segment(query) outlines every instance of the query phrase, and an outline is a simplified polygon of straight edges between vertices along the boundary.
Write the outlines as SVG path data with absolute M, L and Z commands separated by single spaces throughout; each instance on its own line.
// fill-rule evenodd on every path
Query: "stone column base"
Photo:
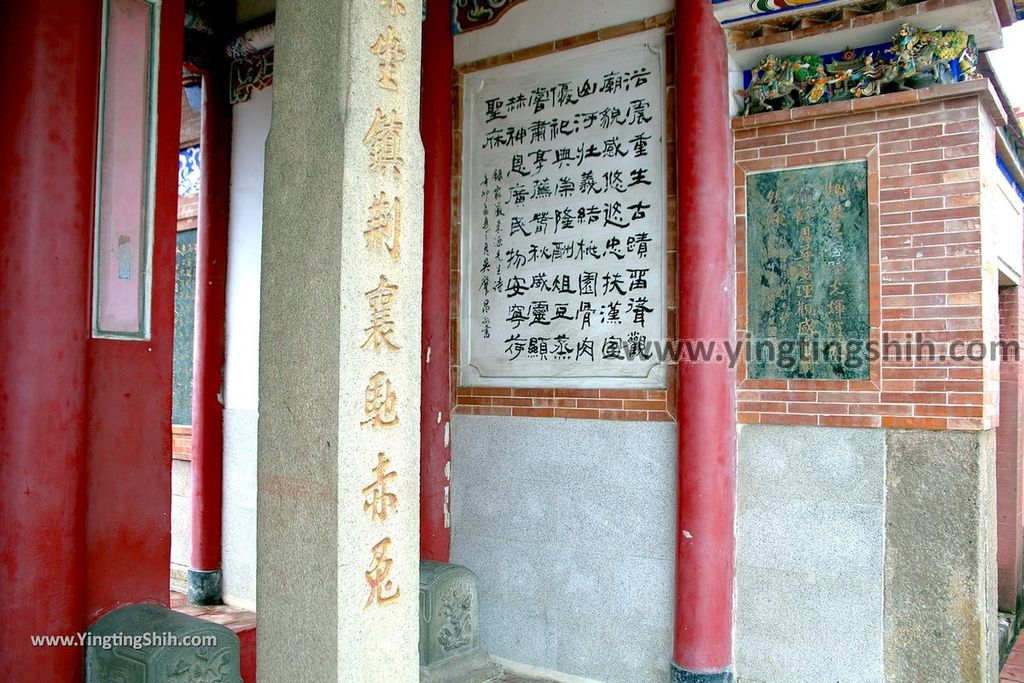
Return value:
M 487 654 L 481 651 L 477 651 L 430 667 L 420 667 L 420 683 L 486 683 L 498 680 L 503 673 L 503 669 L 491 660 Z
M 190 568 L 187 573 L 187 598 L 189 603 L 195 605 L 222 605 L 222 570 L 201 571 Z
M 734 683 L 735 679 L 733 672 L 729 670 L 719 672 L 707 673 L 701 673 L 691 672 L 684 669 L 673 663 L 671 671 L 671 683 Z

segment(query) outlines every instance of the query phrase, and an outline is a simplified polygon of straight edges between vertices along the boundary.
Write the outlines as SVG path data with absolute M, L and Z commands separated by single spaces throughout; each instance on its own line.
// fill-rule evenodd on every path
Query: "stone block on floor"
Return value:
M 480 648 L 480 612 L 476 576 L 466 568 L 458 565 L 426 561 L 420 561 L 420 679 L 422 683 L 484 683 L 497 680 L 503 671 Z
M 154 605 L 138 604 L 119 608 L 100 619 L 90 629 L 86 649 L 86 683 L 105 681 L 118 681 L 122 683 L 148 683 L 152 681 L 171 683 L 187 683 L 216 680 L 221 683 L 241 683 L 239 638 L 229 628 L 169 609 Z

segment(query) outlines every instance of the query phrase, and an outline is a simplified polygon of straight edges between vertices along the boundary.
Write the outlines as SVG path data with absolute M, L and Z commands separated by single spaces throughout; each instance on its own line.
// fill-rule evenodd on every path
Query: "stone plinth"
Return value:
M 217 681 L 221 683 L 241 683 L 240 668 L 240 647 L 238 637 L 226 627 L 154 605 L 130 605 L 111 612 L 96 622 L 89 631 L 86 650 L 86 681 L 130 683 L 192 683 L 196 681 Z
M 494 680 L 501 674 L 501 668 L 494 664 L 480 648 L 480 611 L 476 576 L 464 567 L 452 564 L 424 561 L 420 565 L 420 680 L 424 682 L 451 683 L 481 683 Z

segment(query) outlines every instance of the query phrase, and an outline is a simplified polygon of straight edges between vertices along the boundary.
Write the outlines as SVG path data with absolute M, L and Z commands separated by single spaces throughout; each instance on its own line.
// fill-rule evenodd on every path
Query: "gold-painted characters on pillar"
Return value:
M 392 109 L 390 115 L 386 113 L 378 106 L 375 111 L 375 117 L 362 142 L 370 147 L 370 170 L 385 174 L 390 170 L 397 179 L 401 176 L 401 170 L 405 165 L 405 161 L 401 155 L 401 134 L 405 124 L 400 119 L 397 111 Z
M 381 76 L 377 83 L 383 88 L 394 91 L 398 91 L 399 85 L 395 77 L 399 63 L 405 61 L 406 53 L 402 41 L 397 37 L 393 26 L 387 26 L 385 33 L 379 35 L 376 41 L 370 48 L 371 52 L 378 57 Z
M 373 429 L 386 429 L 396 427 L 400 422 L 397 410 L 397 395 L 393 389 L 391 381 L 384 372 L 378 372 L 371 377 L 365 392 L 364 411 L 367 418 L 361 422 L 361 427 L 369 427 Z
M 389 201 L 383 191 L 374 200 L 369 208 L 369 217 L 367 221 L 367 228 L 364 233 L 368 250 L 375 253 L 387 253 L 393 262 L 397 262 L 400 254 L 401 218 L 402 205 L 399 197 L 394 197 L 393 201 Z
M 392 16 L 406 15 L 406 8 L 403 0 L 379 0 L 379 4 L 383 7 L 386 7 Z
M 360 348 L 365 349 L 372 347 L 375 352 L 380 352 L 382 348 L 392 351 L 396 351 L 400 348 L 392 339 L 395 329 L 395 323 L 392 316 L 392 307 L 395 296 L 398 290 L 398 286 L 389 282 L 386 276 L 381 274 L 376 289 L 365 292 L 365 296 L 370 309 L 370 325 L 363 330 L 370 335 Z
M 388 471 L 391 464 L 385 453 L 381 452 L 377 455 L 378 463 L 372 470 L 374 481 L 362 489 L 364 499 L 364 511 L 369 513 L 372 522 L 387 521 L 389 511 L 397 508 L 398 500 L 397 495 L 389 491 L 388 485 L 390 481 L 397 478 L 398 474 L 394 470 Z
M 401 151 L 405 117 L 386 100 L 374 108 L 374 116 L 363 139 L 368 149 L 370 172 L 380 174 L 379 184 L 372 192 L 363 236 L 371 258 L 383 258 L 385 263 L 398 264 L 401 255 L 402 199 L 400 183 L 406 163 Z M 361 489 L 363 510 L 372 525 L 381 525 L 387 535 L 370 549 L 372 559 L 364 574 L 369 590 L 364 609 L 396 603 L 400 595 L 400 588 L 392 575 L 394 561 L 389 516 L 397 512 L 399 498 L 394 488 L 400 475 L 382 447 L 376 455 L 376 464 L 371 470 L 374 479 Z M 369 326 L 364 329 L 367 336 L 360 349 L 373 353 L 402 351 L 394 338 L 396 326 L 393 309 L 399 288 L 382 272 L 375 287 L 363 293 L 369 308 Z M 400 424 L 398 407 L 399 397 L 387 373 L 379 370 L 369 378 L 364 397 L 364 417 L 359 421 L 362 429 L 384 433 Z M 368 45 L 379 72 L 378 85 L 382 90 L 398 94 L 401 87 L 400 67 L 407 59 L 406 46 L 400 35 L 401 26 L 385 25 Z M 404 0 L 379 0 L 379 4 L 393 17 L 407 14 Z
M 383 606 L 393 603 L 399 598 L 400 588 L 394 585 L 394 581 L 390 577 L 393 564 L 393 559 L 389 557 L 390 548 L 392 541 L 390 537 L 386 537 L 372 548 L 372 559 L 369 569 L 364 574 L 370 590 L 364 609 L 368 609 L 375 604 Z

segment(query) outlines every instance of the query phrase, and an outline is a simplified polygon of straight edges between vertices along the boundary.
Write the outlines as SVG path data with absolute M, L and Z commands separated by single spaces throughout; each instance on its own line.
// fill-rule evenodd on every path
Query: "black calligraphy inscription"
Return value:
M 749 379 L 793 379 L 852 380 L 868 378 L 869 298 L 867 162 L 855 162 L 747 175 L 747 204 L 748 316 L 752 346 L 748 364 Z
M 479 86 L 466 86 L 475 99 L 467 108 L 464 191 L 468 199 L 469 248 L 466 255 L 472 365 L 504 377 L 589 376 L 645 377 L 655 362 L 650 345 L 664 336 L 664 85 L 660 55 L 636 40 L 632 50 L 608 45 L 606 55 L 560 63 L 535 60 L 537 68 L 514 77 L 480 76 Z

